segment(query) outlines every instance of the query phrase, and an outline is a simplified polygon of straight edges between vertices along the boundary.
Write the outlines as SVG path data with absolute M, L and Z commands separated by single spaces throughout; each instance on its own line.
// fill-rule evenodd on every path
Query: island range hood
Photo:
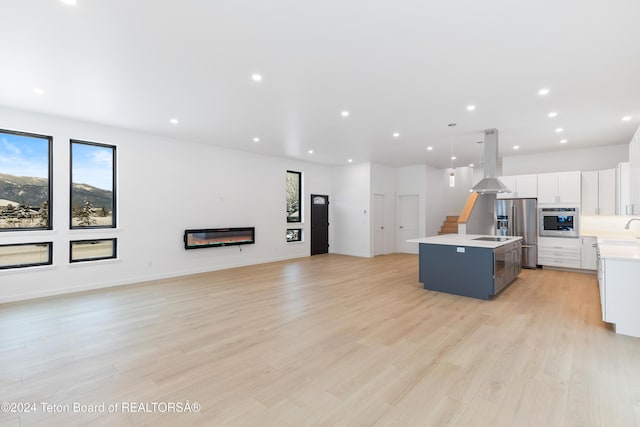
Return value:
M 511 192 L 496 176 L 497 163 L 498 159 L 498 129 L 487 129 L 484 134 L 484 178 L 477 183 L 471 190 L 471 191 L 483 194 L 507 193 Z

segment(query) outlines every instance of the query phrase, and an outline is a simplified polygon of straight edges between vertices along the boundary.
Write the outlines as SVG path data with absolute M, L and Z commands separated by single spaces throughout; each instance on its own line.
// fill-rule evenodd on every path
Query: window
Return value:
M 294 229 L 287 229 L 286 232 L 286 241 L 289 242 L 298 242 L 302 241 L 302 229 L 298 228 Z
M 78 240 L 70 242 L 70 263 L 78 262 L 117 258 L 117 239 L 112 238 L 110 239 Z
M 302 214 L 301 195 L 302 185 L 302 172 L 287 171 L 286 190 L 286 217 L 288 223 L 292 223 L 301 222 Z
M 52 265 L 52 242 L 42 242 L 40 243 L 30 243 L 10 244 L 0 245 L 0 269 L 18 268 L 43 265 Z
M 51 229 L 51 219 L 52 155 L 52 137 L 13 131 L 0 130 L 0 231 Z
M 116 228 L 115 170 L 116 147 L 102 144 L 81 141 L 71 140 L 71 167 L 70 228 L 74 229 L 89 228 Z

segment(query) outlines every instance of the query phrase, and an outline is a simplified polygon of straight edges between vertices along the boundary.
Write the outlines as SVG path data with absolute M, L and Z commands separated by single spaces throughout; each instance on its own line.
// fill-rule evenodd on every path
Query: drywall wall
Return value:
M 330 229 L 330 235 L 331 241 L 330 252 L 334 253 L 366 257 L 371 257 L 370 230 L 371 176 L 369 163 L 358 164 L 331 168 L 330 180 L 333 188 L 330 204 L 330 215 L 332 219 Z
M 569 171 L 589 171 L 614 168 L 621 162 L 628 162 L 629 148 L 628 144 L 604 146 L 526 155 L 506 156 L 502 158 L 502 176 L 514 175 L 546 173 Z
M 331 187 L 333 168 L 299 161 L 264 156 L 76 121 L 0 108 L 0 128 L 53 136 L 53 231 L 1 232 L 2 243 L 53 242 L 53 266 L 0 271 L 0 302 L 123 284 L 277 260 L 308 256 L 310 252 L 309 237 L 309 209 L 304 209 L 304 243 L 286 243 L 285 194 L 285 173 L 289 169 L 303 172 L 304 188 L 303 202 L 307 207 L 309 194 L 328 194 L 333 202 Z M 105 230 L 69 230 L 69 138 L 117 145 L 118 228 Z M 182 239 L 185 228 L 210 228 L 235 226 L 256 226 L 256 241 L 255 245 L 213 248 L 185 251 Z M 69 240 L 111 237 L 118 238 L 119 259 L 69 264 Z M 368 165 L 365 191 L 357 184 L 352 194 L 364 194 L 363 209 L 368 209 Z M 355 225 L 343 223 L 344 230 L 358 229 L 360 218 L 341 215 L 341 221 L 353 221 Z M 343 245 L 341 253 L 367 255 L 368 250 Z M 368 249 L 368 227 L 361 243 Z M 330 222 L 336 225 L 335 217 L 330 204 Z M 337 236 L 330 232 L 330 245 Z
M 456 179 L 454 188 L 449 186 L 449 177 L 450 169 L 438 169 L 430 167 L 426 167 L 426 205 L 425 234 L 428 236 L 437 234 L 446 216 L 458 216 L 465 204 L 469 194 L 469 190 L 472 186 L 473 176 L 473 168 L 467 167 L 456 168 L 455 173 Z

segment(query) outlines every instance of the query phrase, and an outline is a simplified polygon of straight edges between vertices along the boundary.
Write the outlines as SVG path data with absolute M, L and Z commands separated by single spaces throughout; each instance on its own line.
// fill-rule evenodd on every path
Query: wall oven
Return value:
M 539 208 L 539 235 L 549 237 L 570 237 L 575 238 L 579 237 L 579 208 L 556 208 Z

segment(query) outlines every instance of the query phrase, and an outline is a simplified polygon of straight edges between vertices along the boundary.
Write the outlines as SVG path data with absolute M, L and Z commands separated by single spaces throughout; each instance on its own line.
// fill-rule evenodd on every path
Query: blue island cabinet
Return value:
M 494 295 L 494 248 L 489 248 L 419 243 L 419 280 L 424 285 L 424 289 L 431 290 L 487 300 Z

